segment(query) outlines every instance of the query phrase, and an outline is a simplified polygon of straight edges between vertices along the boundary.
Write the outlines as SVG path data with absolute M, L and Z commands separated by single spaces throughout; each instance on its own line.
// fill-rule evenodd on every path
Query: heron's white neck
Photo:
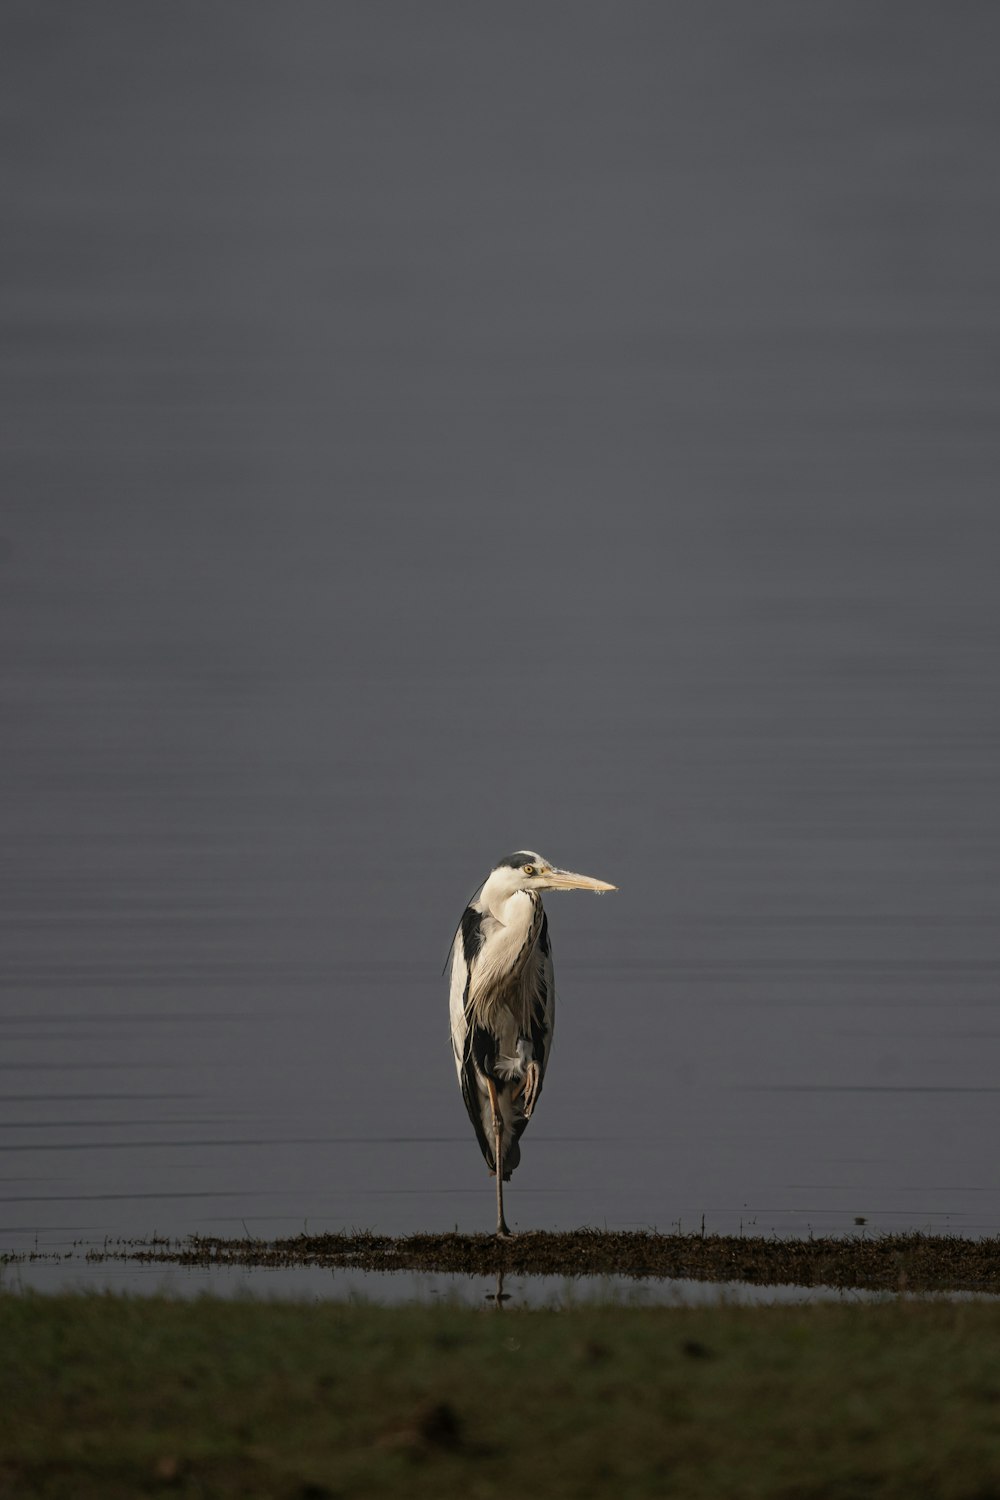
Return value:
M 528 893 L 514 885 L 511 871 L 504 869 L 494 871 L 483 886 L 479 899 L 480 906 L 504 926 L 521 925 L 530 920 L 532 903 Z

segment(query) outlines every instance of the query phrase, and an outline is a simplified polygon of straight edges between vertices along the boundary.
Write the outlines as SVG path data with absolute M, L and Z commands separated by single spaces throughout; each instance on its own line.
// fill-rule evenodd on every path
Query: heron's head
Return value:
M 616 890 L 615 886 L 595 878 L 559 869 L 534 851 L 522 850 L 507 856 L 499 862 L 490 875 L 488 882 L 491 892 L 502 899 L 517 891 L 584 890 L 600 893 Z

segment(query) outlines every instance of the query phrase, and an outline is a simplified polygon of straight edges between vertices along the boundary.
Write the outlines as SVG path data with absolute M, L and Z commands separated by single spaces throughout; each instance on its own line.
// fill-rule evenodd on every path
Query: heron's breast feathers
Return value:
M 544 917 L 540 901 L 532 897 L 523 922 L 502 924 L 487 916 L 481 923 L 482 940 L 477 952 L 469 960 L 465 1011 L 469 1024 L 497 1031 L 505 1019 L 504 1012 L 508 1012 L 517 1031 L 527 1032 L 533 1008 L 544 995 L 543 957 L 537 944 Z

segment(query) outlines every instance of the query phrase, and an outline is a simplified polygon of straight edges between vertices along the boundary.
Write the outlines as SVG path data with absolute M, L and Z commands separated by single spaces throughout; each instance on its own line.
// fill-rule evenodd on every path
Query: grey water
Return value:
M 618 895 L 548 898 L 560 1008 L 552 1063 L 507 1201 L 514 1228 L 628 1227 L 789 1234 L 911 1230 L 1000 1234 L 1000 931 L 1000 499 L 1000 98 L 994 82 L 1000 15 L 990 7 L 771 3 L 543 6 L 179 4 L 9 5 L 0 21 L 0 1002 L 0 1250 L 56 1249 L 116 1236 L 490 1229 L 493 1193 L 454 1084 L 441 965 L 465 900 L 498 856 L 521 846 L 620 886 Z
M 687 1278 L 635 1278 L 611 1275 L 593 1276 L 517 1275 L 502 1278 L 425 1272 L 382 1272 L 310 1266 L 281 1267 L 185 1266 L 87 1260 L 83 1257 L 71 1261 L 39 1259 L 0 1266 L 0 1294 L 66 1292 L 193 1299 L 205 1296 L 272 1301 L 334 1301 L 375 1306 L 460 1306 L 498 1311 L 535 1308 L 564 1309 L 591 1305 L 624 1307 L 771 1306 L 824 1302 L 845 1304 L 895 1301 L 910 1295 L 903 1291 L 884 1291 L 826 1286 L 758 1285 L 745 1282 L 710 1282 Z M 946 1293 L 920 1293 L 920 1301 L 990 1301 L 992 1293 L 953 1290 Z

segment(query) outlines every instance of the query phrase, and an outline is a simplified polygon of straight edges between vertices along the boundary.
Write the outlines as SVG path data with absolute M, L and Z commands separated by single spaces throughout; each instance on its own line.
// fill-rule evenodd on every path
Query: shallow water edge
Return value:
M 76 1270 L 115 1266 L 182 1271 L 330 1271 L 374 1274 L 403 1273 L 473 1278 L 520 1277 L 578 1282 L 610 1277 L 621 1284 L 653 1282 L 715 1283 L 736 1286 L 819 1288 L 889 1292 L 969 1292 L 1000 1294 L 1000 1238 L 969 1239 L 921 1234 L 786 1239 L 736 1236 L 583 1230 L 565 1233 L 533 1232 L 502 1240 L 490 1235 L 428 1234 L 394 1237 L 368 1233 L 303 1234 L 273 1241 L 194 1236 L 178 1241 L 157 1238 L 107 1241 L 100 1245 L 77 1244 L 67 1251 L 36 1250 L 0 1255 L 0 1266 L 9 1269 L 59 1265 L 61 1282 Z

